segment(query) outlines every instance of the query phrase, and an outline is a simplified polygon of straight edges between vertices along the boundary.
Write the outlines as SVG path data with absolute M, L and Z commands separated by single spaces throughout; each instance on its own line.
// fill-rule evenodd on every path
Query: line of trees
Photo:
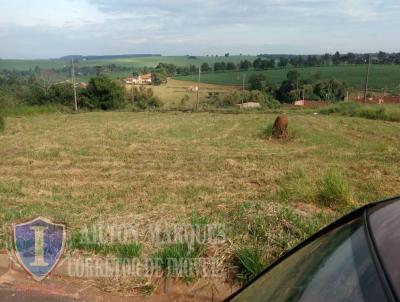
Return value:
M 282 103 L 292 103 L 297 100 L 302 98 L 304 93 L 305 99 L 318 101 L 321 100 L 340 101 L 346 98 L 347 84 L 342 81 L 334 79 L 325 80 L 317 79 L 300 79 L 300 73 L 296 70 L 290 70 L 287 74 L 286 79 L 279 85 L 269 83 L 265 75 L 261 73 L 252 75 L 249 79 L 249 89 L 254 90 L 261 91 L 273 97 Z
M 238 63 L 222 61 L 211 64 L 205 62 L 201 64 L 200 68 L 203 73 L 216 72 L 233 71 L 238 70 L 242 71 L 253 70 L 262 70 L 278 68 L 303 67 L 330 66 L 330 65 L 365 64 L 368 62 L 370 54 L 357 54 L 349 52 L 350 53 L 342 54 L 338 52 L 332 54 L 314 55 L 282 56 L 278 58 L 268 58 L 268 55 L 260 55 L 252 62 L 248 60 L 242 60 Z M 371 62 L 374 64 L 400 64 L 400 53 L 388 53 L 382 51 L 371 55 Z M 170 75 L 186 75 L 198 73 L 198 67 L 194 65 L 190 65 L 189 67 L 176 67 Z

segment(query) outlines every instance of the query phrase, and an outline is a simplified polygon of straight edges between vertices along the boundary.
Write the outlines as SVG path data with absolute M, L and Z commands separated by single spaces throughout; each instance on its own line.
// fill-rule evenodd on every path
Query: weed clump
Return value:
M 198 258 L 202 254 L 204 246 L 198 245 L 191 246 L 187 243 L 175 243 L 167 246 L 155 253 L 153 258 L 156 260 L 164 272 L 165 276 L 170 277 L 183 277 L 189 279 L 193 277 L 196 272 L 195 269 L 191 270 L 191 267 L 193 259 Z
M 350 188 L 346 180 L 342 174 L 332 171 L 328 171 L 323 178 L 319 183 L 317 197 L 320 203 L 326 206 L 333 207 L 333 208 L 342 206 L 350 204 L 351 199 L 351 195 Z
M 266 265 L 263 259 L 263 254 L 260 248 L 256 247 L 242 247 L 235 251 L 233 259 L 234 266 L 236 271 L 236 276 L 239 281 L 246 283 L 253 279 L 264 269 Z
M 1 115 L 0 117 L 0 132 L 4 130 L 5 124 L 4 119 Z

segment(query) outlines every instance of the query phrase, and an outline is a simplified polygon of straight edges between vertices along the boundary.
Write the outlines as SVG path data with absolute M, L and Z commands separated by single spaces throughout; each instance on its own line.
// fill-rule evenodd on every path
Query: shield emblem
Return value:
M 62 224 L 56 224 L 45 218 L 39 217 L 35 219 L 24 223 L 13 225 L 13 234 L 15 253 L 16 257 L 25 270 L 37 281 L 41 281 L 55 268 L 61 257 L 65 248 L 66 236 L 66 227 Z

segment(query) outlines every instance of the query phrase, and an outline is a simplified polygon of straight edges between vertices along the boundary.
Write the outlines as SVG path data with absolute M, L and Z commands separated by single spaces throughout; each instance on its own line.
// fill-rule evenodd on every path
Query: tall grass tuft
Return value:
M 187 243 L 174 243 L 176 244 L 171 244 L 156 252 L 153 257 L 158 263 L 164 272 L 165 276 L 169 277 L 176 276 L 182 276 L 186 278 L 186 279 L 190 279 L 196 272 L 190 270 L 191 261 L 201 255 L 204 247 L 200 245 L 191 246 Z
M 263 260 L 262 252 L 260 248 L 256 247 L 251 247 L 245 246 L 247 247 L 242 247 L 236 250 L 234 254 L 233 264 L 236 271 L 236 278 L 243 283 L 247 283 L 256 277 L 266 266 Z
M 332 207 L 334 208 L 348 205 L 351 201 L 351 195 L 350 188 L 346 180 L 343 175 L 337 172 L 332 171 L 328 171 L 323 178 L 319 183 L 317 196 L 320 203 L 326 206 Z

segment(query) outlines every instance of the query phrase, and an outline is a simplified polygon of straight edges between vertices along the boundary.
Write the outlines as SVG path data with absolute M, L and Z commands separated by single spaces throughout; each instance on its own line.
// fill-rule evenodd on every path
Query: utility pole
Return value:
M 199 65 L 198 79 L 197 94 L 196 110 L 196 111 L 198 110 L 199 100 L 200 85 L 201 75 L 201 69 Z
M 245 94 L 245 75 L 243 72 L 242 77 L 242 108 L 243 110 L 243 106 Z
M 131 87 L 131 96 L 132 106 L 134 106 L 134 86 L 132 82 Z
M 74 110 L 77 111 L 78 111 L 77 98 L 76 86 L 75 73 L 74 60 L 72 57 L 71 64 L 72 62 L 72 67 L 71 74 L 73 87 L 74 95 Z
M 367 101 L 368 85 L 369 81 L 369 77 L 371 61 L 371 54 L 369 54 L 368 57 L 368 61 L 366 77 L 365 84 L 364 99 L 364 103 L 368 102 Z

